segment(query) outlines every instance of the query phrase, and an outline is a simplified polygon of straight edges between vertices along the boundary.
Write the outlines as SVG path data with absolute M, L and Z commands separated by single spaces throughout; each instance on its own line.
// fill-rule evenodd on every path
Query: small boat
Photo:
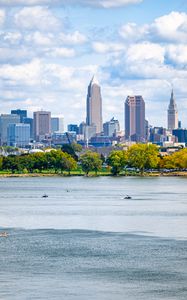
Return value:
M 128 195 L 127 195 L 123 198 L 126 199 L 132 199 L 132 197 Z
M 46 194 L 42 195 L 42 198 L 47 198 L 48 196 L 49 195 Z
M 8 233 L 6 232 L 1 232 L 0 235 L 0 237 L 8 237 Z

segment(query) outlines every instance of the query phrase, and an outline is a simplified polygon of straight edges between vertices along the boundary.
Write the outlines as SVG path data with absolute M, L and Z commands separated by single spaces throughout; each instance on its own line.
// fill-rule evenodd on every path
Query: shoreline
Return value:
M 164 173 L 163 172 L 157 173 L 145 173 L 142 175 L 138 173 L 136 174 L 121 174 L 117 176 L 113 176 L 112 174 L 96 174 L 98 175 L 92 174 L 90 174 L 86 177 L 108 177 L 106 176 L 115 177 L 187 177 L 187 172 L 181 171 L 182 172 L 178 172 Z M 5 174 L 0 174 L 0 178 L 4 178 L 11 177 L 9 178 L 16 177 L 16 178 L 23 177 L 76 177 L 74 176 L 83 177 L 87 175 L 83 174 L 63 174 L 45 173 L 33 173 L 21 174 L 3 173 Z

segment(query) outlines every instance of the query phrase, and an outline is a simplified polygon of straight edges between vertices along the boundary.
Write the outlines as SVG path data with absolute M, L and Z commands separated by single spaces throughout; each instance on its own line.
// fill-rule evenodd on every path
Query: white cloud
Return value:
M 164 47 L 160 46 L 161 45 L 145 42 L 143 43 L 139 43 L 131 45 L 128 49 L 127 52 L 126 56 L 128 64 L 129 63 L 134 63 L 132 62 L 138 63 L 136 62 L 143 63 L 150 63 L 148 62 L 154 63 L 152 62 L 160 63 L 160 64 L 164 63 L 164 59 L 165 51 Z
M 60 41 L 61 41 L 65 44 L 74 45 L 78 44 L 82 44 L 86 42 L 87 39 L 85 35 L 82 34 L 78 31 L 76 31 L 70 34 L 67 34 L 61 33 L 59 37 Z
M 68 3 L 67 0 L 26 0 L 28 1 L 22 0 L 0 0 L 0 5 L 9 5 L 13 6 L 20 5 L 28 6 L 37 5 L 52 5 L 59 4 L 70 5 L 74 4 L 79 5 L 94 6 L 106 8 L 116 7 L 120 7 L 132 4 L 136 4 L 141 2 L 144 0 L 99 0 L 95 1 L 91 0 L 68 0 Z
M 96 5 L 99 6 L 106 8 L 119 7 L 120 7 L 131 4 L 136 4 L 142 2 L 142 0 L 99 0 Z M 81 1 L 84 2 L 88 2 L 88 3 L 92 1 Z
M 180 44 L 182 45 L 169 45 L 166 47 L 167 55 L 168 59 L 171 60 L 174 64 L 185 65 L 187 64 L 187 45 Z
M 70 48 L 60 47 L 62 48 L 55 48 L 50 51 L 49 56 L 56 57 L 62 57 L 67 58 L 74 57 L 75 55 L 75 50 Z
M 44 35 L 44 34 L 38 31 L 35 32 L 25 36 L 25 41 L 33 44 L 33 43 L 39 46 L 51 46 L 53 42 L 53 35 L 51 34 Z
M 57 29 L 60 25 L 59 21 L 51 12 L 47 7 L 36 6 L 34 7 L 25 7 L 15 14 L 15 24 L 19 27 L 23 29 L 30 30 L 36 29 L 44 31 L 52 31 Z
M 5 48 L 0 48 L 0 62 L 6 63 L 7 62 L 18 62 L 22 61 L 27 60 L 31 57 L 33 56 L 33 52 L 24 47 L 15 47 L 17 48 L 3 47 Z
M 0 9 L 0 25 L 1 27 L 4 23 L 5 19 L 5 11 L 2 9 Z
M 19 32 L 6 32 L 5 34 L 4 32 L 3 39 L 4 41 L 9 43 L 12 44 L 17 44 L 21 41 L 22 37 L 22 34 Z
M 146 36 L 148 32 L 148 25 L 139 26 L 135 23 L 128 23 L 124 25 L 119 29 L 119 35 L 124 39 L 128 41 L 136 41 L 141 40 L 146 37 Z
M 35 59 L 28 63 L 27 63 L 19 65 L 12 65 L 8 64 L 2 65 L 0 67 L 0 78 L 5 79 L 13 85 L 21 84 L 22 86 L 26 85 L 31 86 L 35 85 L 39 85 L 42 81 L 43 76 L 42 75 L 42 67 L 43 67 L 41 62 L 39 59 Z
M 153 24 L 145 24 L 141 26 L 135 23 L 128 23 L 123 25 L 119 30 L 119 35 L 124 39 L 128 41 L 136 41 L 145 40 L 161 42 L 179 42 L 183 43 L 187 42 L 187 14 L 183 12 L 171 12 L 170 14 L 162 16 L 154 20 Z
M 97 42 L 93 42 L 92 45 L 94 51 L 101 54 L 109 53 L 113 52 L 114 53 L 123 51 L 123 50 L 127 48 L 122 44 L 118 43 L 113 43 L 105 42 L 107 43 Z
M 150 34 L 152 34 L 156 36 L 160 39 L 167 41 L 177 41 L 186 42 L 187 40 L 187 14 L 183 12 L 182 13 L 178 12 L 171 12 L 170 14 L 157 18 L 154 22 L 150 27 Z

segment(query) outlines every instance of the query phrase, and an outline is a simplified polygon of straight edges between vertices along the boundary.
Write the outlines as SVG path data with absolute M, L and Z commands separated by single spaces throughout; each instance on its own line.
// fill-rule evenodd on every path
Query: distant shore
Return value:
M 69 177 L 82 176 L 86 176 L 85 174 L 81 173 L 62 174 L 56 173 L 28 173 L 24 174 L 14 173 L 16 174 L 8 173 L 0 173 L 0 178 L 8 177 L 12 178 L 13 177 Z M 128 176 L 132 177 L 136 176 L 141 177 L 187 177 L 187 171 L 182 171 L 180 172 L 166 172 L 146 173 L 146 172 L 142 175 L 139 173 L 133 173 L 121 174 L 116 177 L 124 177 Z M 114 176 L 110 173 L 99 173 L 96 175 L 93 173 L 91 173 L 87 176 L 90 177 L 109 176 Z

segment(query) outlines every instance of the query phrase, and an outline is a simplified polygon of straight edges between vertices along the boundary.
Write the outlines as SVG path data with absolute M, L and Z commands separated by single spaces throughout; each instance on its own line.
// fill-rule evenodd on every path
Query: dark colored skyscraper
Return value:
M 22 123 L 24 118 L 28 117 L 27 116 L 27 110 L 15 109 L 17 110 L 11 110 L 11 114 L 15 114 L 20 116 L 20 122 Z
M 128 96 L 125 102 L 125 138 L 128 140 L 132 141 L 141 142 L 145 141 L 145 104 L 144 100 L 142 96 L 138 95 L 139 96 Z

